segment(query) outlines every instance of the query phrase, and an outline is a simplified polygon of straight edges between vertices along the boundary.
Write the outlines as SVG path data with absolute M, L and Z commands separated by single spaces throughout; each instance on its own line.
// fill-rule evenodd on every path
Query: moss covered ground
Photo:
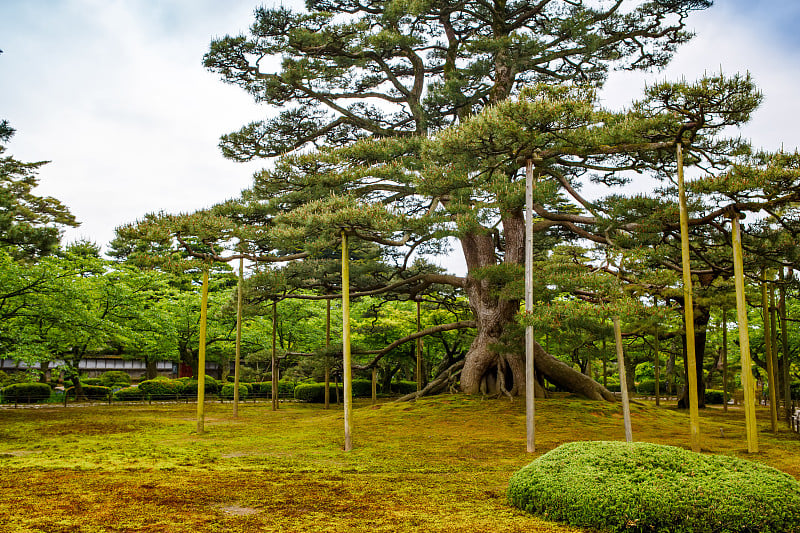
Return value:
M 352 452 L 343 453 L 342 410 L 335 407 L 327 411 L 318 405 L 285 403 L 274 413 L 268 403 L 243 404 L 238 419 L 231 418 L 232 404 L 209 403 L 206 407 L 206 434 L 196 435 L 195 405 L 187 404 L 48 407 L 0 410 L 0 523 L 4 532 L 14 532 L 353 531 L 431 531 L 577 532 L 581 530 L 541 520 L 509 506 L 505 496 L 509 477 L 534 458 L 565 442 L 588 440 L 624 440 L 621 406 L 563 398 L 536 401 L 537 454 L 526 454 L 524 402 L 454 395 L 424 399 L 412 404 L 355 402 Z M 747 454 L 742 410 L 709 408 L 700 413 L 703 451 L 761 461 L 800 479 L 800 438 L 782 426 L 777 435 L 770 433 L 767 411 L 759 410 L 760 454 Z M 688 413 L 646 403 L 632 406 L 634 439 L 689 448 Z

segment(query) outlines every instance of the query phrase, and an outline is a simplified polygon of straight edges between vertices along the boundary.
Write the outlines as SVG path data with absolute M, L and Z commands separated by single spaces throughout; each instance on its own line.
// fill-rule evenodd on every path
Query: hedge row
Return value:
M 14 403 L 35 403 L 49 399 L 52 391 L 51 387 L 48 384 L 35 382 L 33 383 L 21 383 L 9 385 L 2 389 L 3 398 L 5 402 Z
M 800 483 L 791 476 L 765 465 L 733 457 L 701 454 L 675 447 L 643 443 L 603 442 L 576 442 L 563 445 L 543 455 L 512 476 L 507 495 L 511 504 L 528 512 L 576 526 L 606 531 L 643 532 L 647 531 L 692 532 L 736 532 L 783 533 L 800 531 Z

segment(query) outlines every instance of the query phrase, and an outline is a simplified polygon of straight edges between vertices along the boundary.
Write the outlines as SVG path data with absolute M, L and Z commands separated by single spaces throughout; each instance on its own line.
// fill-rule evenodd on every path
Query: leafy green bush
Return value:
M 36 383 L 19 383 L 10 385 L 3 388 L 2 393 L 4 401 L 8 403 L 35 403 L 49 399 L 52 391 L 48 384 L 34 382 Z
M 250 384 L 251 386 L 251 393 L 256 397 L 267 397 L 271 396 L 271 382 L 255 382 Z
M 360 398 L 371 397 L 372 393 L 372 384 L 371 380 L 361 379 L 354 379 L 352 382 L 352 394 L 354 398 Z M 323 392 L 324 390 L 324 383 L 323 385 Z
M 272 382 L 256 382 L 251 384 L 252 388 L 252 393 L 255 397 L 264 398 L 271 398 L 272 392 Z M 280 380 L 278 383 L 278 397 L 290 398 L 294 397 L 294 392 L 296 383 L 286 380 Z
M 315 403 L 324 403 L 324 393 L 325 387 L 324 383 L 305 383 L 297 384 L 294 390 L 294 398 L 300 401 Z M 353 397 L 371 397 L 371 380 L 355 379 L 352 383 L 352 389 Z M 336 389 L 333 383 L 329 383 L 329 397 L 332 401 L 335 399 Z M 340 392 L 340 397 L 343 398 L 343 384 L 339 383 L 338 388 Z
M 724 402 L 724 393 L 722 390 L 710 389 L 705 389 L 705 404 L 712 405 L 722 405 Z
M 635 389 L 638 394 L 647 395 L 655 395 L 655 386 L 656 382 L 652 379 L 644 379 L 635 385 Z M 667 390 L 667 383 L 664 381 L 660 381 L 659 388 L 659 393 L 663 395 Z M 619 388 L 619 384 L 617 384 L 617 388 Z
M 139 401 L 144 399 L 143 391 L 137 386 L 133 386 L 120 389 L 115 392 L 113 396 L 114 400 L 121 401 Z
M 314 403 L 324 403 L 324 397 L 325 383 L 303 383 L 297 385 L 294 390 L 294 398 L 299 401 Z M 330 382 L 329 387 L 329 397 L 332 401 L 335 399 L 336 391 L 334 384 Z M 340 397 L 343 397 L 343 386 L 340 382 L 338 386 Z
M 82 385 L 82 391 L 85 397 L 90 400 L 107 400 L 110 393 L 111 393 L 111 388 L 97 385 Z M 75 398 L 75 388 L 68 389 L 68 396 Z
M 417 383 L 414 381 L 400 381 L 398 382 L 392 382 L 390 386 L 392 393 L 403 395 L 409 394 L 417 391 Z
M 644 443 L 602 442 L 576 442 L 563 445 L 540 457 L 513 475 L 509 483 L 508 498 L 512 505 L 551 520 L 563 521 L 576 526 L 610 531 L 719 532 L 797 532 L 800 524 L 800 483 L 789 475 L 767 466 L 733 457 L 697 454 L 680 448 Z
M 141 391 L 145 399 L 159 400 L 168 399 L 176 399 L 183 393 L 185 386 L 183 382 L 178 380 L 173 380 L 162 378 L 155 378 L 157 379 L 143 381 L 137 386 Z
M 99 379 L 101 385 L 112 388 L 121 388 L 131 386 L 131 379 L 130 375 L 123 371 L 107 371 L 102 374 Z
M 197 379 L 191 378 L 180 378 L 180 381 L 184 384 L 183 395 L 187 397 L 197 397 L 198 382 Z M 216 379 L 209 375 L 205 375 L 204 388 L 205 395 L 214 395 L 219 393 L 220 387 L 220 383 Z
M 227 383 L 221 387 L 220 393 L 221 397 L 232 400 L 234 397 L 234 393 L 236 389 L 235 385 L 232 383 Z M 239 383 L 239 399 L 244 400 L 248 398 L 249 394 L 248 388 L 245 384 Z
M 83 385 L 95 386 L 99 386 L 102 385 L 101 382 L 100 378 L 89 378 L 87 377 L 80 380 Z

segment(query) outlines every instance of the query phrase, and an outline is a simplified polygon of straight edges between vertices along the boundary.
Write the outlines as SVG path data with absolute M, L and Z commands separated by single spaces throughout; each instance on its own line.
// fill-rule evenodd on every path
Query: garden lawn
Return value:
M 285 403 L 274 413 L 268 403 L 242 403 L 238 420 L 231 417 L 232 404 L 207 403 L 204 435 L 196 435 L 196 407 L 189 404 L 48 407 L 0 410 L 0 530 L 4 532 L 85 532 L 328 531 L 335 532 L 430 531 L 576 532 L 581 530 L 543 521 L 507 505 L 507 481 L 515 471 L 561 443 L 580 440 L 624 440 L 621 406 L 573 399 L 536 400 L 537 454 L 525 454 L 525 402 L 452 395 L 425 399 L 412 404 L 355 402 L 353 435 L 354 451 L 343 453 L 342 410 L 334 406 L 327 411 L 318 405 Z M 747 455 L 742 410 L 709 408 L 700 413 L 703 451 L 732 455 L 766 463 L 800 479 L 800 438 L 783 427 L 776 436 L 768 431 L 768 413 L 760 410 L 760 454 Z M 632 407 L 634 439 L 689 448 L 688 413 L 644 403 Z

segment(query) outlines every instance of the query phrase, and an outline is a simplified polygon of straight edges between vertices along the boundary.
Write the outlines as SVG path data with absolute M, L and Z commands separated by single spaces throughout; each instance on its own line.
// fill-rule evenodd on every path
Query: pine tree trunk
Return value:
M 694 306 L 694 313 L 695 343 L 695 352 L 698 393 L 698 406 L 702 408 L 705 407 L 705 378 L 703 364 L 705 354 L 707 335 L 707 327 L 710 320 L 710 308 L 707 306 Z M 688 385 L 684 385 L 678 403 L 678 408 L 685 409 L 689 409 Z M 684 361 L 684 369 L 688 368 L 686 361 L 685 337 L 683 353 Z M 684 383 L 688 384 L 688 375 L 684 374 Z
M 513 326 L 515 317 L 520 309 L 520 300 L 505 300 L 498 297 L 496 291 L 489 280 L 473 277 L 472 273 L 483 268 L 497 266 L 495 243 L 489 232 L 463 234 L 461 241 L 468 269 L 466 290 L 477 324 L 477 334 L 466 356 L 461 376 L 461 390 L 469 394 L 503 394 L 514 396 L 522 394 L 525 389 L 525 365 L 521 350 L 497 350 L 498 346 L 503 343 L 503 335 L 509 326 Z M 535 365 L 537 373 L 560 388 L 596 400 L 616 401 L 614 395 L 595 381 L 550 355 L 536 343 Z M 506 264 L 524 264 L 524 220 L 522 211 L 503 213 L 503 225 L 505 242 L 504 259 Z

